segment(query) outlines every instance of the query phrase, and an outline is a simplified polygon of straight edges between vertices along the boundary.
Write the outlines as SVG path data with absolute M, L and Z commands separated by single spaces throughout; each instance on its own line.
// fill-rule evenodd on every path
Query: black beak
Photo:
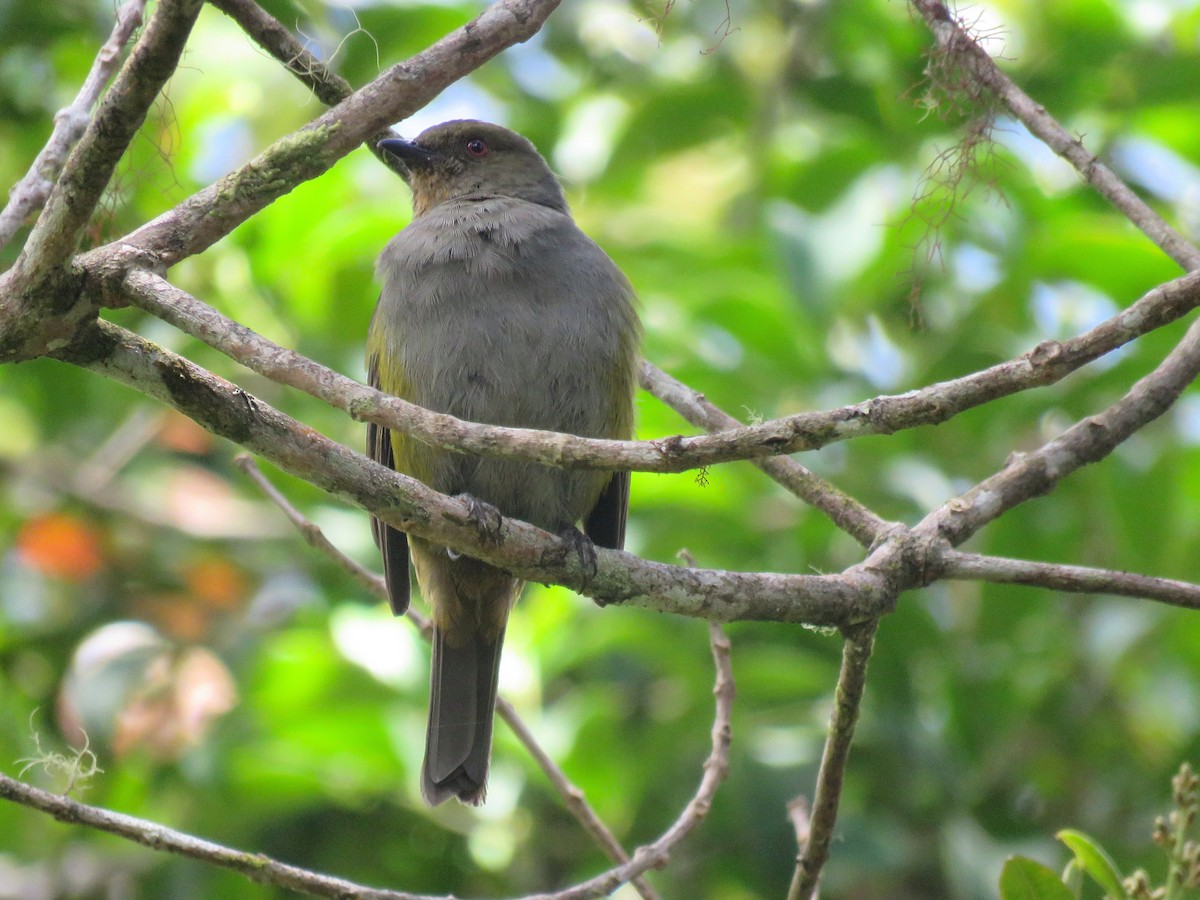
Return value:
M 378 142 L 377 148 L 396 156 L 407 164 L 428 164 L 437 156 L 436 152 L 404 139 L 390 138 Z

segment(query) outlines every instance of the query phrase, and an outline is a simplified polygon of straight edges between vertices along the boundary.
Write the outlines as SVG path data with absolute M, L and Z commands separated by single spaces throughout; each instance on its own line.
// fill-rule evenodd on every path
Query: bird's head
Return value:
M 414 214 L 418 216 L 446 201 L 473 195 L 513 197 L 564 211 L 568 208 L 562 190 L 555 176 L 531 142 L 519 134 L 498 125 L 472 120 L 454 120 L 424 130 L 415 140 L 385 139 L 378 144 L 379 148 L 401 159 L 409 173 L 408 183 L 414 194 Z

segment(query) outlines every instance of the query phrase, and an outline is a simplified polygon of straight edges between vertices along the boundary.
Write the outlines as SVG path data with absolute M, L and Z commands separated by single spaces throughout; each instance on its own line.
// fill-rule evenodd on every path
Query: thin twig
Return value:
M 497 711 L 558 792 L 567 808 L 615 863 L 629 862 L 629 856 L 586 799 L 583 791 L 571 782 L 562 770 L 544 750 L 512 704 L 502 697 L 497 697 Z M 239 454 L 234 462 L 284 514 L 309 544 L 333 561 L 379 600 L 387 602 L 387 590 L 384 580 L 344 554 L 327 538 L 319 527 L 300 512 L 265 476 L 249 454 Z M 415 624 L 427 642 L 432 636 L 432 629 L 426 617 L 410 606 L 406 613 L 407 618 Z M 658 896 L 640 875 L 632 883 L 644 899 L 652 900 Z
M 1088 567 L 1021 560 L 952 551 L 947 551 L 941 561 L 944 575 L 950 578 L 1006 584 L 1018 584 L 1066 592 L 1115 595 L 1148 599 L 1188 609 L 1200 609 L 1200 586 L 1190 583 L 1127 572 Z
M 910 0 L 935 36 L 941 52 L 953 54 L 956 60 L 998 98 L 1013 115 L 1054 152 L 1074 167 L 1081 177 L 1119 210 L 1169 256 L 1188 271 L 1200 268 L 1200 249 L 1186 240 L 1147 204 L 1106 165 L 1083 146 L 1082 140 L 1074 136 L 1005 75 L 954 14 L 940 0 Z
M 728 755 L 732 737 L 731 717 L 735 691 L 729 641 L 719 624 L 709 623 L 710 647 L 716 671 L 714 686 L 715 714 L 711 737 L 711 751 L 703 766 L 704 772 L 695 795 L 674 823 L 652 844 L 640 847 L 634 853 L 631 861 L 579 885 L 556 893 L 531 896 L 524 900 L 589 900 L 607 895 L 634 876 L 650 869 L 665 866 L 674 847 L 688 835 L 709 812 L 716 791 L 728 773 Z
M 828 516 L 832 521 L 865 547 L 873 546 L 893 524 L 885 521 L 864 505 L 793 459 L 777 456 L 749 461 L 788 490 Z M 639 381 L 642 387 L 682 416 L 687 421 L 710 432 L 717 432 L 743 428 L 741 423 L 707 399 L 705 395 L 687 386 L 647 361 L 642 361 Z
M 353 89 L 350 83 L 307 50 L 284 25 L 252 0 L 208 0 L 211 4 L 232 18 L 246 34 L 313 92 L 314 96 L 327 106 L 334 106 L 353 94 Z M 378 160 L 401 176 L 406 178 L 407 172 L 395 156 L 378 150 L 378 135 L 366 143 Z M 389 128 L 386 135 L 396 136 Z
M 312 896 L 349 900 L 452 900 L 446 897 L 370 888 L 280 862 L 262 854 L 237 850 L 166 827 L 157 823 L 83 803 L 30 786 L 0 773 L 0 797 L 46 813 L 65 823 L 86 826 L 119 836 L 157 851 L 164 851 L 236 871 L 254 881 L 286 888 Z
M 275 485 L 267 479 L 251 455 L 243 453 L 235 456 L 234 463 L 285 516 L 307 543 L 330 559 L 362 586 L 367 592 L 381 600 L 387 601 L 387 589 L 383 578 L 373 573 L 343 553 L 329 540 L 318 526 L 302 514 Z M 423 634 L 428 635 L 430 626 L 426 618 L 411 606 L 406 615 Z
M 28 218 L 45 203 L 70 151 L 85 131 L 93 108 L 107 84 L 120 65 L 122 49 L 142 22 L 146 0 L 127 0 L 116 12 L 116 21 L 108 39 L 100 49 L 85 80 L 74 100 L 56 113 L 52 134 L 24 177 L 10 189 L 8 203 L 0 213 L 0 248 L 5 247 Z
M 75 248 L 113 173 L 164 84 L 174 72 L 203 0 L 161 0 L 142 34 L 50 192 L 44 208 L 10 274 L 10 284 L 33 288 L 64 264 Z
M 809 819 L 807 842 L 801 847 L 787 900 L 811 900 L 817 887 L 822 869 L 827 860 L 834 831 L 849 752 L 865 689 L 867 667 L 872 653 L 878 620 L 873 620 L 844 630 L 843 656 L 835 693 L 835 703 L 819 770 L 811 815 Z
M 243 31 L 284 66 L 291 73 L 312 90 L 317 99 L 327 106 L 334 106 L 353 93 L 352 85 L 343 77 L 330 69 L 299 42 L 285 26 L 252 0 L 208 0 L 209 3 L 233 19 Z
M 613 861 L 621 864 L 630 862 L 629 855 L 587 801 L 583 791 L 571 782 L 563 771 L 542 748 L 529 728 L 509 701 L 501 697 L 497 697 L 496 710 L 541 769 L 562 798 L 567 808 Z M 638 874 L 629 881 L 641 897 L 651 900 L 659 896 L 647 882 L 642 874 Z
M 113 432 L 80 461 L 72 461 L 71 489 L 76 494 L 86 497 L 104 494 L 118 474 L 158 433 L 167 414 L 161 407 L 144 404 L 140 404 L 133 409 Z

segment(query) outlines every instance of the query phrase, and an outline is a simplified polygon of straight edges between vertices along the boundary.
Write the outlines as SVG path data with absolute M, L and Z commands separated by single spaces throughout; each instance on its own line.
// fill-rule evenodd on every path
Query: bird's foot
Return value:
M 564 562 L 570 553 L 574 552 L 580 562 L 581 576 L 581 588 L 586 589 L 598 572 L 598 559 L 594 543 L 587 535 L 573 525 L 568 525 L 559 530 L 557 534 L 563 544 L 561 551 L 555 555 Z
M 467 523 L 474 527 L 484 543 L 498 543 L 500 539 L 503 521 L 502 515 L 496 507 L 468 493 L 461 493 L 456 497 L 466 504 L 468 512 Z

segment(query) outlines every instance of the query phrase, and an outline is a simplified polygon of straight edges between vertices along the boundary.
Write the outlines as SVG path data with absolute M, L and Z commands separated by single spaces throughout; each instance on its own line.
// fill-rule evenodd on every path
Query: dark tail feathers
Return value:
M 502 630 L 494 643 L 486 643 L 479 636 L 460 647 L 449 646 L 440 630 L 435 629 L 431 671 L 430 713 L 421 787 L 423 798 L 431 805 L 436 806 L 452 796 L 469 805 L 479 805 L 484 801 L 490 754 L 499 661 L 504 635 Z

